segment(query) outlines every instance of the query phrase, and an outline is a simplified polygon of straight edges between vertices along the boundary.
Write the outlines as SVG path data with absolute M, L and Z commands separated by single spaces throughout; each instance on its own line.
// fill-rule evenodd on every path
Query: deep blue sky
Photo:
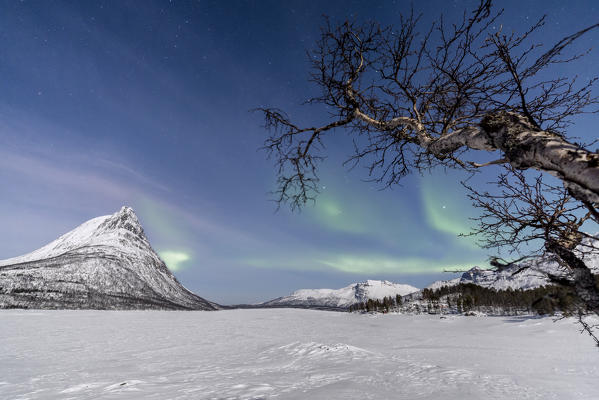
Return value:
M 458 182 L 465 175 L 436 171 L 431 175 L 407 177 L 403 186 L 385 192 L 362 181 L 366 176 L 362 169 L 347 171 L 340 164 L 351 151 L 350 142 L 334 139 L 329 145 L 329 158 L 322 167 L 322 194 L 317 204 L 296 215 L 284 210 L 277 214 L 268 194 L 275 182 L 273 165 L 259 149 L 265 137 L 260 116 L 248 111 L 259 106 L 276 106 L 287 110 L 297 121 L 322 122 L 322 110 L 299 106 L 302 101 L 318 90 L 307 82 L 308 69 L 305 52 L 318 36 L 323 13 L 337 21 L 375 19 L 386 25 L 398 22 L 399 13 L 408 11 L 410 2 L 294 1 L 24 1 L 0 1 L 0 222 L 0 260 L 34 250 L 92 217 L 113 213 L 126 203 L 136 210 L 151 241 L 184 285 L 205 297 L 225 304 L 266 300 L 303 287 L 340 287 L 362 279 L 388 279 L 421 286 L 452 275 L 440 273 L 446 267 L 470 267 L 485 261 L 487 254 L 456 234 L 467 230 L 472 212 Z M 564 36 L 599 21 L 596 2 L 530 1 L 501 2 L 506 9 L 503 30 L 521 29 L 545 12 L 549 18 L 542 38 L 550 45 Z M 414 5 L 426 21 L 437 18 L 442 11 L 449 20 L 458 17 L 469 2 L 435 1 Z M 564 66 L 566 73 L 587 76 L 596 73 L 597 51 L 575 66 Z M 593 137 L 589 123 L 574 126 L 576 136 Z M 580 43 L 585 48 L 599 42 L 596 32 Z

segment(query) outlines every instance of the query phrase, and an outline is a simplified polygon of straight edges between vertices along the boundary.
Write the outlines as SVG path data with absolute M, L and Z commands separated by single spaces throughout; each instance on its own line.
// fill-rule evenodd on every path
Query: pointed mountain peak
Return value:
M 131 207 L 127 206 L 123 206 L 119 211 L 112 215 L 107 218 L 98 228 L 100 230 L 112 230 L 125 229 L 131 232 L 136 235 L 142 235 L 144 232 L 142 227 L 134 211 Z
M 364 282 L 359 282 L 358 285 L 371 286 L 377 286 L 390 285 L 394 285 L 394 283 L 387 280 L 367 280 Z
M 125 206 L 113 214 L 91 219 L 45 246 L 28 254 L 0 262 L 0 308 L 12 307 L 39 308 L 163 309 L 215 309 L 219 307 L 192 293 L 181 285 L 152 248 L 133 209 Z

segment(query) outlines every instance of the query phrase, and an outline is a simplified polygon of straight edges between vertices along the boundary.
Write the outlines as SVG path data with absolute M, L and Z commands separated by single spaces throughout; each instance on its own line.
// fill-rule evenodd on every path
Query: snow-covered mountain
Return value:
M 518 264 L 514 264 L 499 271 L 482 269 L 477 266 L 463 273 L 461 277 L 445 281 L 437 281 L 427 287 L 434 290 L 444 286 L 453 286 L 462 283 L 472 283 L 481 286 L 498 290 L 515 289 L 531 289 L 552 284 L 547 275 L 566 276 L 566 271 L 559 265 L 554 256 L 549 255 L 533 258 Z M 579 255 L 594 274 L 599 274 L 599 253 L 596 251 L 592 252 L 580 253 Z
M 92 219 L 45 246 L 26 255 L 0 261 L 0 308 L 95 309 L 177 309 L 214 310 L 220 307 L 196 295 L 182 286 L 152 248 L 133 210 L 127 206 L 114 214 Z
M 372 299 L 382 299 L 389 296 L 394 297 L 398 294 L 402 296 L 418 291 L 419 289 L 409 285 L 393 283 L 388 281 L 370 280 L 363 282 L 355 283 L 340 289 L 303 289 L 295 291 L 289 296 L 282 297 L 262 303 L 258 306 L 276 307 L 281 306 L 304 307 L 317 307 L 346 308 L 354 304 Z
M 545 273 L 535 269 L 526 269 L 516 274 L 513 274 L 520 269 L 521 265 L 515 265 L 500 271 L 488 270 L 475 267 L 463 273 L 461 277 L 450 280 L 436 282 L 426 287 L 429 289 L 438 289 L 444 286 L 453 286 L 462 283 L 470 283 L 489 288 L 493 288 L 497 290 L 514 289 L 523 289 L 523 290 L 535 288 L 551 284 Z

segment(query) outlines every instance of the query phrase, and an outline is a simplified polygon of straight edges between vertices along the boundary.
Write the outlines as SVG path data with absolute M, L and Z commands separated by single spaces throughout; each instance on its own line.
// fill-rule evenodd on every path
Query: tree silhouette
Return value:
M 559 193 L 551 193 L 554 189 L 532 183 L 532 191 L 549 200 L 567 198 L 568 211 L 552 218 L 561 201 L 541 208 L 535 218 L 545 221 L 537 230 L 544 243 L 543 249 L 557 257 L 569 274 L 561 281 L 555 276 L 556 283 L 572 285 L 591 311 L 599 314 L 599 291 L 576 246 L 581 243 L 579 219 L 599 222 L 599 153 L 590 150 L 591 143 L 578 143 L 569 138 L 568 129 L 576 117 L 584 113 L 597 112 L 598 98 L 591 93 L 596 77 L 580 83 L 578 77 L 559 76 L 559 65 L 576 60 L 585 54 L 568 54 L 570 45 L 599 27 L 599 23 L 580 30 L 562 39 L 545 51 L 533 38 L 544 27 L 544 16 L 522 33 L 506 33 L 492 28 L 499 25 L 504 10 L 494 11 L 490 0 L 482 0 L 474 10 L 465 12 L 459 22 L 448 24 L 441 18 L 430 26 L 424 26 L 413 12 L 401 18 L 397 26 L 384 27 L 375 22 L 334 24 L 326 20 L 314 50 L 309 53 L 311 68 L 310 80 L 320 89 L 320 95 L 306 100 L 310 104 L 321 105 L 330 117 L 326 123 L 312 126 L 299 126 L 283 111 L 276 108 L 261 108 L 269 134 L 264 146 L 278 166 L 277 201 L 296 209 L 315 199 L 319 189 L 318 166 L 326 154 L 323 138 L 347 131 L 353 139 L 355 151 L 347 160 L 349 166 L 365 163 L 372 179 L 387 186 L 395 185 L 407 174 L 439 166 L 474 171 L 496 164 L 508 165 L 510 174 L 515 171 L 535 170 L 551 174 L 560 181 Z M 478 206 L 488 206 L 497 220 L 494 224 L 485 223 L 479 228 L 490 238 L 514 221 L 501 218 L 502 205 L 474 190 L 473 199 L 480 199 Z M 488 154 L 488 162 L 472 162 L 473 150 Z M 474 299 L 466 297 L 457 304 L 464 308 L 471 307 Z M 500 244 L 501 234 L 488 243 Z M 577 218 L 568 221 L 568 212 Z M 504 265 L 495 259 L 498 269 Z

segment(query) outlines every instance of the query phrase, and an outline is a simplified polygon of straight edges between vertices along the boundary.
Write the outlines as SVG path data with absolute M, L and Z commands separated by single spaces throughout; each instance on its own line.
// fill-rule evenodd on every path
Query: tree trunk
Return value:
M 427 149 L 440 158 L 464 146 L 474 149 L 490 151 L 498 150 L 502 151 L 507 162 L 517 169 L 526 169 L 531 168 L 548 172 L 562 180 L 575 198 L 588 203 L 599 203 L 599 154 L 588 151 L 575 144 L 569 142 L 559 135 L 548 131 L 543 131 L 536 128 L 524 117 L 517 114 L 506 112 L 500 112 L 487 115 L 478 125 L 458 130 L 427 143 Z
M 565 248 L 554 241 L 550 241 L 546 245 L 547 250 L 554 254 L 570 269 L 572 280 L 565 281 L 559 277 L 551 280 L 558 280 L 561 285 L 565 283 L 573 288 L 578 296 L 585 304 L 589 310 L 594 312 L 599 316 L 599 290 L 596 279 L 584 262 L 577 257 L 574 252 Z

